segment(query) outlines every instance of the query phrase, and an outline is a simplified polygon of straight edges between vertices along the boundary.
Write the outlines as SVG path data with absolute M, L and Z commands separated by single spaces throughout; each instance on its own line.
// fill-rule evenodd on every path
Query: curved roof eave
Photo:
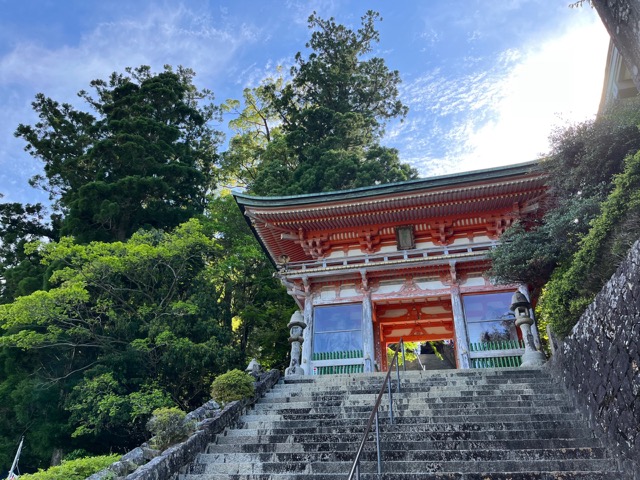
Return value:
M 252 207 L 273 207 L 298 206 L 322 203 L 338 200 L 344 200 L 387 195 L 395 193 L 405 193 L 416 190 L 452 186 L 471 182 L 493 180 L 512 176 L 516 176 L 540 170 L 540 161 L 536 160 L 522 163 L 485 169 L 425 178 L 416 179 L 394 183 L 377 185 L 346 190 L 287 196 L 276 196 L 272 197 L 256 196 L 240 193 L 233 194 L 236 201 L 243 211 L 245 206 Z

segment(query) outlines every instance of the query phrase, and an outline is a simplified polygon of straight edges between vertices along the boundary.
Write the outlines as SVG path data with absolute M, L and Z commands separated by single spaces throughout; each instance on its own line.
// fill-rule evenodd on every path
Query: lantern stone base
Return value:
M 542 352 L 529 350 L 525 350 L 525 352 L 522 356 L 522 362 L 521 367 L 536 367 L 544 365 L 547 361 L 546 357 Z

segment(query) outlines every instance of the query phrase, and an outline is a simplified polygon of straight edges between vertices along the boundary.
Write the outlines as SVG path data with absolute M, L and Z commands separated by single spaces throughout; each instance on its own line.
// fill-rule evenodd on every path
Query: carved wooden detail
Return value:
M 300 245 L 305 253 L 315 259 L 323 258 L 330 249 L 330 245 L 328 244 L 329 236 L 328 234 L 315 235 L 306 239 L 304 231 L 300 230 L 298 233 L 298 238 L 295 242 Z
M 362 230 L 358 233 L 358 242 L 360 246 L 361 251 L 367 253 L 371 254 L 377 252 L 380 248 L 381 238 L 380 234 L 379 229 L 375 228 L 368 229 Z
M 512 214 L 507 214 L 505 215 L 493 215 L 487 218 L 487 235 L 493 240 L 498 239 L 512 224 L 516 215 Z
M 441 221 L 436 221 L 430 224 L 429 233 L 431 237 L 433 243 L 437 245 L 444 246 L 450 244 L 453 240 L 453 222 L 449 220 L 445 220 Z

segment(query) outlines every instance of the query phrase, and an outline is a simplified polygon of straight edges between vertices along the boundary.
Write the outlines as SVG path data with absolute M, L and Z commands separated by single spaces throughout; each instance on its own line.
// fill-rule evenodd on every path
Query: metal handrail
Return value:
M 390 424 L 394 424 L 391 387 L 390 377 L 394 362 L 396 367 L 397 381 L 397 392 L 401 393 L 398 359 L 398 355 L 401 351 L 403 359 L 403 370 L 406 370 L 405 359 L 404 341 L 401 338 L 397 345 L 395 353 L 377 397 L 366 427 L 358 450 L 347 480 L 353 480 L 354 473 L 359 480 L 359 464 L 362 453 L 373 423 L 375 419 L 376 429 L 377 469 L 379 474 L 383 473 L 382 472 L 381 451 L 380 442 L 378 414 L 379 407 L 383 396 L 385 392 L 385 387 L 388 387 Z

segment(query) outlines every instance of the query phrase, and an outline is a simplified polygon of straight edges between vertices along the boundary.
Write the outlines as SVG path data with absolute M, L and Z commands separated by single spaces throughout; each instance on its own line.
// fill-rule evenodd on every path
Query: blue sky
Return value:
M 357 28 L 365 9 L 379 10 L 384 20 L 378 25 L 382 37 L 374 53 L 385 58 L 389 67 L 401 71 L 401 98 L 411 111 L 405 121 L 389 124 L 383 144 L 399 148 L 401 159 L 412 164 L 425 176 L 533 160 L 548 150 L 547 137 L 555 125 L 592 118 L 598 108 L 609 39 L 595 11 L 588 7 L 569 9 L 570 0 L 461 0 L 341 1 L 287 0 L 173 1 L 105 0 L 98 2 L 82 0 L 0 0 L 0 192 L 6 195 L 2 201 L 46 202 L 46 194 L 27 186 L 29 177 L 41 172 L 41 163 L 23 151 L 24 143 L 13 136 L 17 124 L 37 121 L 29 105 L 37 92 L 81 107 L 77 92 L 88 87 L 89 81 L 130 66 L 149 64 L 157 71 L 165 64 L 189 66 L 197 72 L 196 84 L 213 90 L 217 101 L 241 97 L 243 87 L 254 86 L 281 66 L 288 70 L 297 51 L 303 50 L 309 35 L 306 19 L 315 9 L 321 17 L 334 16 L 338 22 Z

